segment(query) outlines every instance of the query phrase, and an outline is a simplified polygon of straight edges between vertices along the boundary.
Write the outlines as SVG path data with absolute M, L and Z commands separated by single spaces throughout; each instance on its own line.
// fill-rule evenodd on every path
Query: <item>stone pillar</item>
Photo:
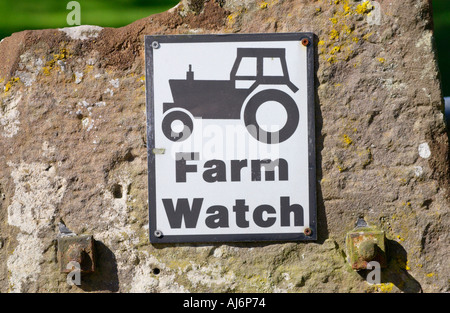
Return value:
M 441 92 L 433 40 L 431 1 L 276 0 L 214 1 L 185 0 L 168 12 L 148 17 L 119 29 L 85 26 L 61 29 L 25 31 L 4 39 L 0 47 L 0 292 L 69 292 L 92 291 L 130 292 L 227 292 L 393 292 L 448 292 L 449 214 L 449 147 L 443 112 L 444 104 Z M 153 246 L 149 243 L 146 145 L 144 35 L 159 34 L 252 33 L 261 32 L 304 32 L 316 34 L 316 112 L 318 216 L 318 239 L 316 243 L 288 242 Z M 384 231 L 389 254 L 380 285 L 371 285 L 346 262 L 345 237 L 359 217 Z M 95 273 L 83 277 L 81 286 L 70 286 L 59 270 L 56 240 L 61 219 L 75 234 L 92 234 L 96 240 L 98 262 Z

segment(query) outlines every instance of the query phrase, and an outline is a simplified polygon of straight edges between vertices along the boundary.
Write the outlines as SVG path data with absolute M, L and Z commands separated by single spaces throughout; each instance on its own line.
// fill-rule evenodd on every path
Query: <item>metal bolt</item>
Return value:
M 368 262 L 373 261 L 377 254 L 377 246 L 374 240 L 364 240 L 359 246 L 358 251 L 360 255 L 363 260 Z
M 82 273 L 90 273 L 95 271 L 95 251 L 94 240 L 93 236 L 89 235 L 83 236 L 58 237 L 58 259 L 60 263 L 60 269 L 61 273 L 68 273 L 72 270 L 69 268 L 68 270 L 67 265 L 71 262 L 75 262 L 80 264 L 80 268 Z
M 363 218 L 359 218 L 354 229 L 346 234 L 346 250 L 349 262 L 353 269 L 358 271 L 367 269 L 369 262 L 375 261 L 379 263 L 381 268 L 385 268 L 387 266 L 386 261 L 386 256 L 385 235 L 383 231 L 373 226 L 369 226 Z
M 310 228 L 306 228 L 304 229 L 304 233 L 306 236 L 310 236 L 312 234 L 312 230 Z
M 154 49 L 158 49 L 160 46 L 159 42 L 155 41 L 153 41 L 151 45 L 152 48 Z
M 154 234 L 157 238 L 161 238 L 163 235 L 161 231 L 159 230 L 155 230 Z
M 302 45 L 304 46 L 308 46 L 309 44 L 309 39 L 307 38 L 303 38 L 301 41 Z

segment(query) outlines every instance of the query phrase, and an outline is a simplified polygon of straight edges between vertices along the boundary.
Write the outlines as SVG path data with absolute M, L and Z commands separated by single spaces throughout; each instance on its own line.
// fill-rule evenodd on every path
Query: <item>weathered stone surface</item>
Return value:
M 434 50 L 430 0 L 378 1 L 382 11 L 380 25 L 373 23 L 373 8 L 367 2 L 346 0 L 325 0 L 221 1 L 185 0 L 170 11 L 143 19 L 120 29 L 86 27 L 72 29 L 24 31 L 3 40 L 0 47 L 0 292 L 80 292 L 85 291 L 140 292 L 226 292 L 325 292 L 448 291 L 449 228 L 449 148 L 442 111 L 443 105 Z M 312 31 L 317 35 L 316 95 L 319 240 L 314 243 L 286 243 L 151 245 L 148 239 L 148 225 L 144 67 L 144 35 L 255 32 L 295 32 Z M 352 271 L 346 260 L 344 240 L 359 216 L 386 231 L 389 261 L 379 285 L 368 285 L 364 276 Z M 98 264 L 96 273 L 84 276 L 80 287 L 68 285 L 57 263 L 56 237 L 60 218 L 76 234 L 93 234 L 97 240 Z

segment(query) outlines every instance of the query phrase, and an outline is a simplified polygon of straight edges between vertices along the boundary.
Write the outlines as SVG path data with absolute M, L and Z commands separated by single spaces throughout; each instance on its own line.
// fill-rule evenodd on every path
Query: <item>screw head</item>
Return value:
M 308 46 L 309 44 L 309 39 L 307 38 L 303 38 L 301 41 L 302 45 L 304 46 Z
M 151 44 L 151 47 L 154 49 L 158 49 L 160 46 L 159 42 L 155 41 L 154 40 Z
M 159 230 L 155 230 L 154 233 L 155 237 L 160 238 L 163 236 L 162 232 Z
M 312 234 L 312 230 L 310 228 L 306 228 L 304 229 L 304 233 L 306 236 L 310 236 Z

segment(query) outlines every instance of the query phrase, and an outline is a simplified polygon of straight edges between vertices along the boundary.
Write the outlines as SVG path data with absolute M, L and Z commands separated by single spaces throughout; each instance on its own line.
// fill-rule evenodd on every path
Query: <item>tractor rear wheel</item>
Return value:
M 163 118 L 162 125 L 162 129 L 165 136 L 170 140 L 176 142 L 180 142 L 185 140 L 192 134 L 193 128 L 193 122 L 190 116 L 185 112 L 178 110 L 172 111 L 166 114 Z M 178 121 L 183 124 L 183 128 L 180 132 L 173 129 L 173 122 Z
M 244 122 L 247 129 L 254 138 L 261 142 L 269 144 L 277 144 L 283 142 L 292 136 L 298 126 L 299 120 L 299 111 L 296 103 L 289 95 L 282 91 L 274 89 L 269 89 L 258 92 L 248 102 L 245 108 L 244 115 Z M 273 101 L 282 105 L 286 111 L 287 115 L 287 119 L 283 127 L 282 127 L 277 131 L 270 132 L 262 129 L 257 120 L 257 112 L 261 105 L 269 101 Z

